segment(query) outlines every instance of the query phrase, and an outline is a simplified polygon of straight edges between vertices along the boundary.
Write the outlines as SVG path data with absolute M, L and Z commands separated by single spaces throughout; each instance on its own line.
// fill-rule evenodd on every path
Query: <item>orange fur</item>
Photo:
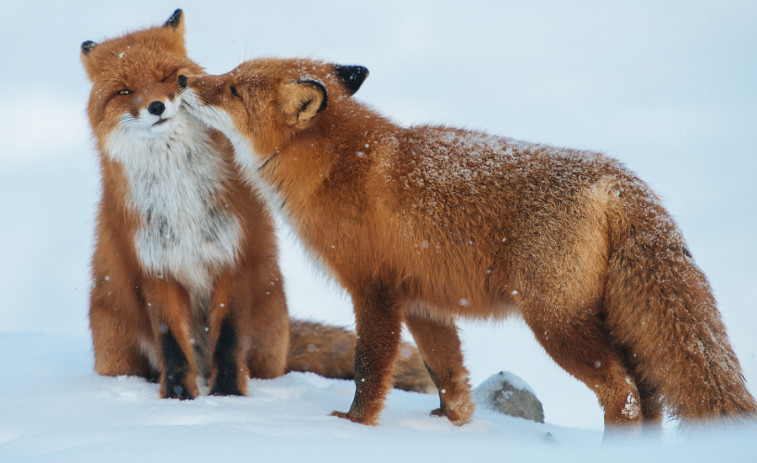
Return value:
M 671 413 L 689 421 L 753 414 L 757 407 L 744 382 L 705 276 L 696 266 L 674 222 L 647 186 L 618 162 L 598 153 L 550 147 L 469 131 L 435 126 L 399 127 L 351 98 L 367 74 L 367 69 L 306 60 L 260 59 L 243 64 L 222 76 L 181 76 L 184 108 L 230 138 L 243 173 L 295 229 L 307 247 L 352 295 L 359 339 L 356 348 L 356 394 L 349 412 L 334 414 L 360 423 L 375 424 L 379 418 L 403 320 L 411 331 L 439 389 L 442 406 L 436 412 L 459 424 L 470 419 L 473 407 L 454 320 L 458 316 L 485 320 L 520 313 L 552 359 L 594 391 L 604 409 L 606 426 L 638 428 L 643 422 L 659 424 L 663 403 Z
M 195 380 L 196 374 L 208 378 L 211 394 L 246 394 L 247 377 L 272 378 L 290 371 L 315 371 L 328 377 L 352 377 L 355 334 L 313 323 L 290 321 L 287 311 L 273 222 L 264 204 L 248 188 L 232 165 L 232 147 L 223 135 L 200 124 L 196 119 L 177 111 L 179 103 L 177 77 L 180 73 L 202 73 L 202 69 L 187 56 L 184 44 L 184 23 L 180 9 L 164 25 L 133 32 L 98 44 L 89 41 L 82 44 L 82 62 L 93 85 L 87 112 L 100 154 L 102 185 L 96 232 L 97 242 L 92 264 L 93 281 L 89 315 L 93 339 L 96 371 L 104 375 L 136 375 L 159 380 L 161 397 L 195 398 L 199 391 Z M 406 372 L 397 380 L 408 388 L 425 392 L 433 386 L 415 349 L 409 348 L 416 353 L 405 361 Z M 341 349 L 352 349 L 347 357 Z

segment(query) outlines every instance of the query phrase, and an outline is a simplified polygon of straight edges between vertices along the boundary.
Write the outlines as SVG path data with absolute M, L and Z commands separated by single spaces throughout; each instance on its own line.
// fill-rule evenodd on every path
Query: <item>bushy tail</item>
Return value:
M 635 370 L 637 379 L 661 398 L 669 413 L 688 421 L 744 416 L 757 412 L 757 406 L 746 386 L 738 360 L 731 347 L 707 279 L 694 262 L 676 225 L 651 192 L 637 181 L 631 181 L 629 186 L 618 193 L 618 206 L 610 218 L 611 249 L 605 303 L 607 310 L 607 322 L 612 334 L 629 352 L 629 361 Z
M 286 371 L 312 372 L 326 377 L 344 379 L 354 379 L 356 335 L 346 329 L 293 319 L 290 330 L 290 345 L 288 354 Z M 403 343 L 400 347 L 394 375 L 394 388 L 424 393 L 436 393 L 436 389 L 417 349 L 411 345 Z

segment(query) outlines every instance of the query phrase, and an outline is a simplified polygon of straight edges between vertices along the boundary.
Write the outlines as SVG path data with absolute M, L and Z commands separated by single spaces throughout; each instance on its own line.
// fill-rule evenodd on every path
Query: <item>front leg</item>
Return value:
M 348 419 L 354 422 L 370 425 L 376 425 L 383 406 L 385 397 L 392 384 L 392 373 L 399 346 L 404 305 L 387 287 L 381 284 L 371 284 L 358 294 L 353 294 L 353 300 L 356 317 L 357 340 L 355 354 L 355 376 L 356 390 L 354 399 L 348 413 L 333 412 L 332 415 Z
M 452 324 L 444 324 L 422 317 L 408 314 L 406 320 L 407 326 L 414 338 L 434 382 L 439 390 L 440 408 L 431 412 L 435 416 L 445 416 L 454 424 L 461 425 L 471 420 L 475 406 L 471 399 L 471 388 L 468 381 L 468 372 L 464 365 L 460 342 L 456 326 Z
M 194 399 L 199 393 L 196 382 L 196 371 L 193 360 L 193 350 L 190 340 L 189 331 L 191 324 L 191 310 L 188 295 L 178 283 L 164 278 L 153 278 L 145 282 L 144 289 L 145 300 L 156 340 L 160 373 L 160 394 L 162 398 Z
M 244 276 L 246 272 L 236 274 L 232 268 L 223 273 L 218 277 L 209 309 L 210 336 L 212 349 L 212 357 L 211 372 L 209 380 L 209 395 L 246 395 L 248 372 L 246 357 L 249 350 L 249 341 L 245 342 L 249 337 L 248 331 L 250 312 L 254 309 Z

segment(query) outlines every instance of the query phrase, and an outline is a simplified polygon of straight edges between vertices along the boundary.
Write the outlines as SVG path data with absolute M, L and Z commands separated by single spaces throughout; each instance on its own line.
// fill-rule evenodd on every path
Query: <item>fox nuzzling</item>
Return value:
M 470 420 L 473 409 L 455 318 L 498 319 L 515 313 L 523 317 L 541 345 L 558 364 L 594 391 L 604 410 L 606 428 L 639 428 L 643 423 L 660 424 L 664 409 L 688 422 L 752 415 L 757 407 L 746 386 L 706 277 L 695 263 L 676 224 L 647 185 L 617 161 L 595 152 L 551 147 L 473 131 L 435 126 L 400 127 L 352 98 L 368 74 L 367 69 L 302 59 L 259 59 L 244 63 L 224 76 L 179 75 L 183 109 L 228 136 L 242 174 L 297 232 L 306 247 L 352 296 L 358 336 L 355 360 L 356 394 L 348 412 L 335 415 L 368 425 L 377 423 L 397 354 L 402 322 L 408 326 L 439 390 L 440 408 L 434 412 L 460 424 Z
M 210 394 L 245 395 L 249 377 L 272 378 L 290 371 L 309 371 L 336 378 L 353 378 L 355 335 L 343 329 L 289 319 L 273 221 L 266 205 L 247 187 L 233 165 L 231 143 L 222 135 L 179 108 L 181 101 L 177 79 L 179 74 L 204 72 L 201 67 L 186 56 L 182 10 L 177 10 L 164 25 L 143 29 L 99 43 L 88 41 L 81 45 L 81 59 L 92 86 L 87 112 L 99 152 L 102 192 L 98 210 L 89 315 L 96 371 L 103 375 L 136 375 L 160 381 L 160 397 L 190 399 L 198 395 L 197 375 L 208 379 Z M 407 345 L 405 363 L 398 368 L 397 386 L 409 390 L 427 391 L 434 388 L 416 349 Z

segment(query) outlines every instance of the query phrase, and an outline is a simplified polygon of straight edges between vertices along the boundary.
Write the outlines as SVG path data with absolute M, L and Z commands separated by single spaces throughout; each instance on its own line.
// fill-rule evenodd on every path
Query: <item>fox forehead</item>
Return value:
M 95 80 L 100 82 L 125 83 L 136 85 L 161 81 L 180 70 L 189 68 L 197 69 L 196 65 L 184 57 L 168 54 L 163 54 L 157 58 L 144 55 L 146 54 L 140 50 L 128 49 L 124 51 L 115 50 L 101 66 L 100 76 Z
M 87 66 L 96 70 L 95 83 L 117 82 L 137 84 L 139 80 L 146 83 L 162 80 L 171 73 L 180 69 L 187 73 L 199 73 L 203 70 L 187 57 L 184 47 L 176 43 L 176 37 L 159 28 L 157 30 L 139 31 L 124 37 L 108 40 L 99 44 L 91 50 L 87 58 Z

